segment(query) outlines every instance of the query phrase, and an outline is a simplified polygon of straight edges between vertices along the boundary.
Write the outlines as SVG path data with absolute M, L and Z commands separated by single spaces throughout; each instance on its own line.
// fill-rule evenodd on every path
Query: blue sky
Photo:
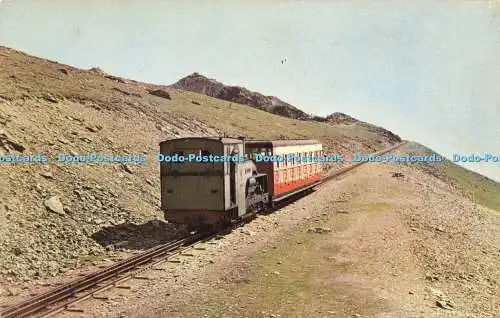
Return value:
M 274 95 L 310 113 L 325 115 L 339 111 L 392 130 L 404 138 L 419 142 L 448 157 L 455 153 L 500 153 L 500 4 L 496 1 L 211 1 L 133 1 L 75 0 L 71 1 L 43 0 L 2 0 L 0 4 L 0 44 L 81 68 L 99 67 L 109 73 L 142 81 L 169 84 L 193 72 L 198 72 L 227 84 L 238 85 L 270 95 Z M 500 163 L 474 163 L 466 166 L 500 181 Z

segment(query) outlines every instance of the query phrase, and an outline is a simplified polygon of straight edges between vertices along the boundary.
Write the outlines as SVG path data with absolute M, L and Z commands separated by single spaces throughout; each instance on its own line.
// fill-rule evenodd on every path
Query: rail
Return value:
M 77 293 L 88 289 L 112 278 L 117 277 L 120 279 L 119 275 L 134 269 L 156 258 L 161 257 L 181 247 L 198 241 L 204 237 L 210 236 L 211 233 L 201 233 L 197 234 L 192 234 L 165 244 L 157 246 L 139 254 L 118 262 L 102 270 L 86 275 L 81 278 L 56 288 L 33 298 L 24 301 L 6 308 L 0 312 L 0 317 L 4 318 L 21 317 L 29 317 L 29 316 L 46 309 L 50 310 L 49 306 L 56 303 L 75 297 Z

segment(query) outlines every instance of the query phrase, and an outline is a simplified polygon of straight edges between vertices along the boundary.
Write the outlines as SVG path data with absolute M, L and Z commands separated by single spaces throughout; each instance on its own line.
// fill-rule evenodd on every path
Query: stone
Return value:
M 130 174 L 133 174 L 133 172 L 131 168 L 127 165 L 126 164 L 122 164 L 121 167 L 124 171 Z
M 322 227 L 316 227 L 314 228 L 308 229 L 308 232 L 320 234 L 323 234 L 328 233 L 332 231 L 330 228 Z
M 256 233 L 252 231 L 247 229 L 243 229 L 242 228 L 241 233 L 251 236 L 254 236 L 255 234 Z
M 3 146 L 7 151 L 14 150 L 21 152 L 24 152 L 26 149 L 23 145 L 16 141 L 12 139 L 12 137 L 6 132 L 2 130 L 0 130 L 0 146 Z
M 129 83 L 125 80 L 119 77 L 114 76 L 110 75 L 105 75 L 105 78 L 112 80 L 113 80 L 120 83 L 126 84 Z
M 92 141 L 93 140 L 87 137 L 80 137 L 79 139 L 87 143 L 91 143 Z
M 92 67 L 94 68 L 89 69 L 89 72 L 91 72 L 104 75 L 105 74 L 106 74 L 103 70 L 97 67 Z
M 12 287 L 8 287 L 6 288 L 7 292 L 7 295 L 10 296 L 16 296 L 20 294 L 21 293 L 21 289 L 20 288 Z
M 52 212 L 54 212 L 61 215 L 65 215 L 64 208 L 63 204 L 60 201 L 58 196 L 53 196 L 45 201 L 44 204 L 46 208 Z
M 50 179 L 54 179 L 54 178 L 51 172 L 49 171 L 47 172 L 41 172 L 43 173 L 39 174 L 45 178 Z
M 71 142 L 66 139 L 62 137 L 59 137 L 57 140 L 62 143 L 64 144 L 68 144 Z
M 46 94 L 48 95 L 44 95 L 43 98 L 43 99 L 52 103 L 58 103 L 58 101 L 55 97 L 50 94 Z
M 148 92 L 152 95 L 163 98 L 170 100 L 171 100 L 170 94 L 166 91 L 162 89 L 159 89 L 155 90 Z
M 437 300 L 436 303 L 437 306 L 443 309 L 449 310 L 453 310 L 454 308 L 454 307 L 449 301 L 445 300 Z
M 86 126 L 86 129 L 91 132 L 95 132 L 93 133 L 99 132 L 102 128 L 102 126 L 101 126 L 95 125 L 97 126 Z

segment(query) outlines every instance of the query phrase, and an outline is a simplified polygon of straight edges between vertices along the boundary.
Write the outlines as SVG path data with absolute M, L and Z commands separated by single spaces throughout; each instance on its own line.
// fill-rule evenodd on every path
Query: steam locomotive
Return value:
M 322 144 L 314 140 L 246 140 L 242 138 L 204 137 L 192 137 L 167 140 L 160 143 L 160 152 L 159 156 L 161 181 L 161 206 L 167 221 L 184 224 L 191 228 L 198 228 L 206 226 L 221 227 L 269 208 L 283 200 L 313 187 L 319 183 L 323 172 L 321 162 L 307 159 L 322 157 Z

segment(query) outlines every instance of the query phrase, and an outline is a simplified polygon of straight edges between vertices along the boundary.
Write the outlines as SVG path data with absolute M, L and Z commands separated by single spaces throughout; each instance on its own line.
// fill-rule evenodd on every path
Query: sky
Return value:
M 338 111 L 391 130 L 405 139 L 416 141 L 449 158 L 454 154 L 500 154 L 500 1 L 494 1 L 279 1 L 241 1 L 73 0 L 0 0 L 0 44 L 42 57 L 83 68 L 98 67 L 111 74 L 151 83 L 170 84 L 191 73 L 197 72 L 226 84 L 242 86 L 264 94 L 277 96 L 309 113 L 324 116 Z M 500 162 L 467 164 L 466 167 L 500 181 L 500 166 Z

